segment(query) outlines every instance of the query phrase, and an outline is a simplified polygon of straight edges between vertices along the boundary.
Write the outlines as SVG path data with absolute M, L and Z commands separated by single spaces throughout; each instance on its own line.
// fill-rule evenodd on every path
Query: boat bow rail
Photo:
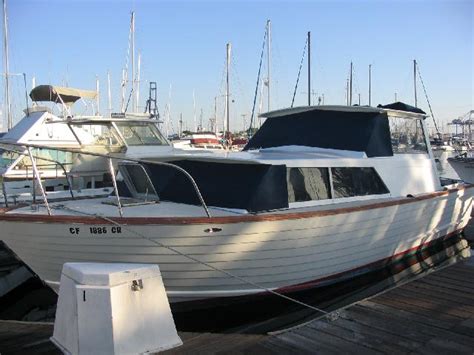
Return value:
M 115 189 L 115 193 L 117 198 L 117 207 L 121 216 L 123 215 L 122 206 L 118 192 L 116 178 L 112 161 L 122 162 L 125 164 L 140 164 L 144 163 L 152 165 L 167 167 L 176 170 L 185 176 L 185 177 L 191 184 L 201 205 L 204 210 L 207 217 L 212 218 L 208 207 L 194 178 L 183 168 L 173 163 L 127 158 L 93 152 L 81 151 L 81 154 L 104 158 L 108 159 Z M 31 148 L 42 149 L 46 148 L 45 146 L 30 144 L 9 143 L 9 145 L 18 147 L 18 151 L 26 152 L 27 151 L 33 164 L 33 169 L 37 170 L 33 160 L 38 157 L 32 154 Z M 42 191 L 43 199 L 50 216 L 52 213 L 49 207 L 47 196 L 44 190 L 40 175 L 36 171 L 35 175 L 41 191 Z M 68 152 L 78 152 L 75 150 L 64 148 L 58 148 L 48 148 L 54 150 Z M 155 189 L 149 177 L 148 178 L 154 189 Z M 72 198 L 75 198 L 72 192 L 71 190 Z M 144 170 L 147 177 L 146 169 Z M 66 176 L 68 176 L 66 172 L 65 172 Z

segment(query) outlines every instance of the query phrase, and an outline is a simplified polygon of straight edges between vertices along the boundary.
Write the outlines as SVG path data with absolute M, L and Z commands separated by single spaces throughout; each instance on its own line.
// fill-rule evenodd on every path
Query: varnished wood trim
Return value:
M 408 204 L 456 193 L 462 190 L 474 188 L 474 184 L 469 184 L 453 189 L 443 191 L 439 191 L 414 197 L 399 198 L 389 201 L 375 203 L 359 206 L 340 208 L 335 207 L 331 209 L 315 211 L 280 213 L 250 214 L 244 215 L 213 217 L 209 218 L 205 217 L 116 217 L 109 218 L 117 223 L 128 225 L 178 225 L 201 224 L 223 224 L 253 222 L 274 221 L 302 219 L 329 216 L 376 209 Z M 5 210 L 0 210 L 0 221 L 52 223 L 96 224 L 104 225 L 113 224 L 111 222 L 99 217 L 60 215 L 40 215 L 16 213 L 5 213 Z

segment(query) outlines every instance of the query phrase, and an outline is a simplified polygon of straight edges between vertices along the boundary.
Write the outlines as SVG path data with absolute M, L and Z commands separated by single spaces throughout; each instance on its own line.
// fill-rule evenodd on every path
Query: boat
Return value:
M 196 133 L 191 133 L 171 142 L 175 148 L 188 150 L 192 149 L 209 150 L 224 150 L 225 148 L 222 142 L 223 142 L 215 133 L 211 132 L 194 132 Z
M 1 155 L 0 164 L 0 173 L 2 180 L 2 188 L 6 201 L 25 202 L 39 193 L 34 170 L 36 165 L 38 175 L 41 179 L 44 188 L 51 197 L 64 198 L 74 189 L 76 193 L 83 194 L 85 189 L 90 189 L 87 193 L 104 194 L 103 187 L 111 187 L 108 164 L 103 158 L 82 153 L 90 152 L 119 155 L 126 151 L 132 153 L 145 147 L 152 148 L 157 154 L 160 149 L 168 154 L 172 148 L 167 140 L 161 134 L 153 117 L 143 114 L 115 114 L 108 119 L 98 115 L 76 115 L 72 113 L 72 106 L 75 102 L 86 99 L 95 100 L 97 93 L 93 91 L 47 85 L 41 85 L 34 88 L 29 94 L 35 105 L 25 110 L 25 116 L 8 132 L 0 140 Z M 58 104 L 60 113 L 54 113 L 50 107 L 42 106 L 41 103 L 45 103 Z M 30 150 L 23 148 L 23 144 L 35 146 Z M 59 151 L 54 148 L 66 148 L 70 151 Z M 106 189 L 105 194 L 111 193 Z M 35 167 L 31 160 L 35 160 Z
M 123 157 L 118 164 L 117 187 L 111 197 L 46 203 L 38 206 L 3 209 L 0 215 L 1 238 L 45 283 L 58 290 L 63 263 L 69 262 L 155 263 L 159 265 L 172 309 L 210 308 L 227 301 L 240 302 L 266 297 L 297 298 L 300 293 L 316 293 L 322 287 L 352 279 L 383 267 L 393 260 L 400 260 L 433 244 L 460 235 L 470 218 L 474 190 L 472 185 L 459 183 L 441 187 L 424 122 L 426 115 L 411 111 L 408 105 L 403 111 L 384 107 L 326 106 L 305 106 L 265 113 L 266 120 L 242 151 L 223 154 L 207 154 L 156 156 L 150 151 Z M 392 146 L 391 132 L 403 125 L 410 136 L 403 148 Z
M 471 154 L 463 153 L 453 157 L 447 158 L 448 163 L 454 170 L 457 174 L 461 180 L 467 183 L 474 183 L 474 158 Z

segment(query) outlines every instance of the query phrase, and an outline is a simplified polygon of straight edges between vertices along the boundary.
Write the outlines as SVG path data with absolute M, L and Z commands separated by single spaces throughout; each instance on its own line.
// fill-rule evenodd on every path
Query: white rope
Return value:
M 184 253 L 172 247 L 163 244 L 123 225 L 106 216 L 95 214 L 91 214 L 69 208 L 63 205 L 57 205 L 51 208 L 58 209 L 62 209 L 92 217 L 100 218 L 119 227 L 128 232 L 151 242 L 189 259 L 195 262 L 206 266 L 215 271 L 223 273 L 228 276 L 239 280 L 243 282 L 282 298 L 297 304 L 315 311 L 320 312 L 326 315 L 337 314 L 333 312 L 328 312 L 278 292 L 263 286 L 227 271 L 214 266 Z

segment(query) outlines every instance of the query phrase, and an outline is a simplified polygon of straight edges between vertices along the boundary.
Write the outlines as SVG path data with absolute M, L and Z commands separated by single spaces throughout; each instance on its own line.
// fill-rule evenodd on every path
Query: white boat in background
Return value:
M 45 190 L 51 197 L 64 198 L 72 189 L 83 195 L 85 189 L 99 189 L 93 193 L 104 194 L 103 187 L 111 187 L 110 172 L 105 158 L 84 154 L 84 152 L 97 153 L 104 155 L 114 154 L 118 156 L 127 151 L 132 153 L 145 147 L 152 148 L 155 154 L 170 154 L 172 147 L 159 131 L 156 120 L 150 119 L 150 115 L 123 114 L 108 118 L 97 115 L 74 115 L 70 107 L 77 101 L 87 99 L 94 100 L 97 92 L 56 86 L 42 85 L 31 90 L 30 96 L 36 105 L 25 110 L 25 117 L 0 139 L 1 156 L 0 165 L 3 192 L 6 199 L 13 199 L 13 202 L 31 200 L 32 196 L 39 193 L 31 158 L 35 159 L 35 164 Z M 49 107 L 38 105 L 38 101 L 59 104 L 60 113 L 52 113 L 57 106 Z M 31 154 L 21 145 L 32 146 Z M 105 190 L 106 195 L 111 191 Z
M 199 132 L 195 133 L 191 133 L 178 139 L 171 142 L 175 148 L 187 150 L 193 149 L 206 150 L 214 150 L 221 151 L 225 149 L 221 139 L 214 133 L 210 132 Z
M 447 159 L 448 162 L 454 170 L 458 175 L 460 179 L 467 183 L 474 183 L 474 157 L 464 154 L 453 157 Z
M 392 260 L 399 260 L 432 244 L 461 233 L 470 218 L 474 188 L 470 185 L 441 186 L 426 131 L 423 114 L 383 108 L 332 106 L 294 108 L 266 113 L 267 120 L 242 151 L 237 153 L 154 156 L 151 150 L 133 154 L 134 159 L 119 163 L 116 196 L 43 204 L 34 209 L 23 207 L 5 210 L 0 215 L 1 239 L 34 271 L 52 287 L 58 288 L 62 265 L 67 262 L 155 263 L 159 265 L 172 307 L 211 307 L 230 299 L 239 301 L 277 294 L 297 298 L 300 292 L 317 292 L 318 288 L 381 268 Z M 392 147 L 391 129 L 403 127 L 410 137 L 404 147 Z

